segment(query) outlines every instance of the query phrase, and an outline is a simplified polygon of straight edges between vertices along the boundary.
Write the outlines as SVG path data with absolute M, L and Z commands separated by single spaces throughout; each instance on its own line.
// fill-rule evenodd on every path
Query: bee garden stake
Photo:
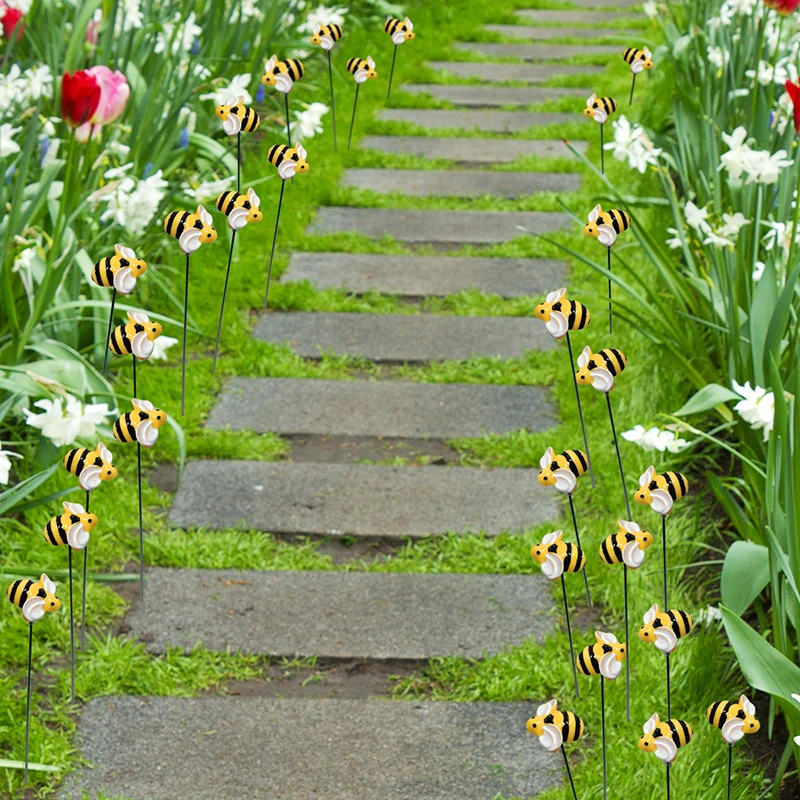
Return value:
M 29 624 L 29 637 L 27 679 L 24 783 L 28 784 L 29 744 L 31 691 L 31 673 L 33 630 L 33 623 L 42 618 L 45 613 L 55 612 L 62 606 L 56 594 L 56 585 L 43 573 L 39 580 L 23 579 L 14 581 L 7 589 L 7 596 L 10 602 L 22 610 L 23 619 Z
M 260 126 L 260 117 L 255 110 L 244 105 L 244 96 L 229 98 L 226 102 L 215 109 L 216 116 L 223 122 L 223 131 L 229 136 L 237 135 L 237 192 L 241 187 L 241 132 L 255 132 Z
M 336 124 L 335 119 L 334 89 L 333 84 L 331 58 L 331 52 L 335 44 L 342 36 L 342 30 L 341 26 L 334 24 L 329 25 L 317 25 L 310 40 L 311 44 L 321 46 L 326 52 L 327 56 L 330 90 L 332 123 L 334 146 L 334 150 L 337 150 Z
M 561 751 L 564 761 L 574 800 L 578 799 L 567 756 L 563 748 L 564 742 L 576 742 L 584 735 L 585 727 L 583 720 L 572 712 L 563 712 L 559 710 L 557 700 L 553 699 L 537 708 L 536 715 L 527 721 L 526 728 L 528 732 L 538 737 L 540 744 L 549 752 Z
M 138 503 L 139 511 L 139 561 L 140 583 L 140 599 L 144 598 L 143 561 L 143 520 L 142 487 L 141 446 L 149 448 L 154 445 L 158 438 L 160 428 L 167 419 L 166 413 L 156 408 L 149 401 L 132 398 L 133 411 L 125 413 L 116 420 L 113 426 L 113 434 L 116 440 L 122 443 L 129 443 L 136 442 L 137 446 Z
M 368 55 L 366 59 L 352 58 L 347 61 L 346 68 L 353 76 L 356 86 L 352 116 L 348 139 L 347 149 L 350 149 L 360 85 L 369 79 L 373 79 L 377 77 L 374 60 Z
M 88 515 L 90 504 L 90 492 L 99 486 L 101 482 L 114 480 L 117 476 L 117 470 L 113 463 L 113 456 L 101 441 L 94 450 L 83 447 L 70 450 L 65 456 L 63 463 L 66 471 L 78 478 L 79 484 L 85 493 L 85 510 Z M 83 546 L 83 584 L 81 630 L 81 652 L 85 650 L 86 608 L 86 598 L 88 555 L 88 537 Z
M 304 65 L 299 60 L 290 58 L 280 62 L 274 54 L 266 63 L 265 72 L 261 80 L 264 87 L 274 87 L 284 95 L 284 99 L 287 133 L 287 146 L 292 147 L 291 136 L 289 106 L 289 95 L 295 83 L 302 78 L 305 72 Z M 237 192 L 241 188 L 237 186 Z
M 644 561 L 646 549 L 653 543 L 654 538 L 651 532 L 641 530 L 638 524 L 630 520 L 618 520 L 618 532 L 607 537 L 602 544 L 600 550 L 600 556 L 602 561 L 609 565 L 623 563 L 624 610 L 626 643 L 629 639 L 628 581 L 627 568 L 638 569 Z M 630 653 L 625 661 L 626 667 L 626 719 L 630 722 Z
M 630 228 L 630 219 L 626 212 L 619 210 L 611 210 L 607 212 L 603 212 L 601 207 L 598 203 L 588 216 L 588 223 L 584 228 L 585 235 L 596 239 L 607 248 L 608 289 L 609 335 L 613 332 L 611 273 L 611 248 L 615 244 L 618 234 Z
M 638 748 L 644 752 L 653 752 L 666 766 L 666 782 L 667 800 L 671 797 L 670 788 L 670 768 L 677 755 L 679 749 L 687 745 L 693 739 L 693 730 L 686 722 L 676 719 L 669 719 L 665 722 L 661 722 L 658 714 L 654 714 L 643 726 L 643 736 L 639 739 Z
M 594 93 L 587 99 L 584 111 L 585 116 L 594 119 L 600 126 L 601 174 L 604 174 L 604 125 L 610 114 L 617 110 L 617 103 L 613 98 L 607 97 L 598 98 Z
M 633 103 L 636 75 L 644 70 L 652 69 L 653 65 L 652 54 L 648 47 L 640 48 L 631 47 L 626 49 L 623 53 L 622 58 L 630 67 L 632 74 L 632 82 L 629 105 Z
M 750 735 L 759 731 L 760 724 L 755 715 L 756 711 L 754 706 L 745 695 L 741 695 L 738 703 L 722 701 L 712 704 L 707 711 L 706 718 L 711 725 L 720 730 L 723 740 L 729 746 L 728 758 L 727 796 L 729 800 L 731 796 L 732 770 L 732 757 L 733 745 L 746 735 Z
M 110 336 L 113 323 L 115 305 L 117 293 L 124 296 L 130 294 L 135 287 L 137 279 L 147 270 L 146 261 L 138 258 L 133 250 L 118 243 L 115 247 L 115 256 L 105 257 L 96 262 L 91 273 L 92 281 L 98 286 L 112 288 L 112 297 L 106 341 Z M 102 375 L 106 373 L 108 350 L 104 351 L 104 357 Z
M 155 341 L 161 334 L 163 329 L 160 323 L 150 320 L 145 312 L 127 312 L 128 322 L 118 326 L 112 331 L 108 341 L 108 349 L 118 356 L 132 355 L 133 385 L 133 394 L 137 394 L 137 360 L 148 360 L 154 351 Z
M 187 211 L 174 211 L 165 218 L 164 229 L 167 234 L 178 241 L 181 251 L 186 255 L 185 266 L 185 279 L 183 333 L 181 416 L 185 414 L 186 361 L 187 339 L 187 326 L 190 259 L 191 254 L 199 249 L 201 245 L 213 243 L 217 240 L 217 233 L 213 226 L 213 218 L 200 204 L 194 214 Z
M 257 223 L 263 219 L 263 214 L 260 209 L 260 199 L 251 187 L 246 194 L 230 191 L 223 192 L 217 197 L 216 206 L 227 217 L 228 225 L 231 230 L 231 242 L 222 297 L 217 336 L 212 364 L 212 374 L 215 374 L 216 364 L 218 355 L 225 304 L 230 273 L 235 239 L 237 231 L 243 228 L 249 223 Z
M 545 536 L 540 544 L 531 549 L 531 555 L 534 560 L 541 565 L 542 572 L 549 580 L 556 580 L 560 578 L 561 582 L 565 614 L 576 695 L 579 700 L 580 698 L 569 613 L 569 608 L 564 577 L 564 572 L 571 573 L 582 571 L 586 563 L 586 556 L 579 546 L 562 541 L 562 531 L 558 530 Z
M 387 19 L 384 25 L 384 30 L 391 38 L 394 48 L 387 92 L 387 100 L 390 97 L 393 75 L 396 59 L 398 46 L 402 44 L 406 41 L 410 41 L 414 39 L 416 34 L 413 29 L 413 24 L 407 16 L 403 21 L 393 18 Z
M 554 486 L 558 492 L 567 494 L 569 501 L 574 530 L 578 547 L 580 548 L 580 539 L 572 496 L 577 484 L 578 478 L 585 473 L 588 463 L 586 455 L 578 450 L 566 450 L 557 455 L 549 446 L 540 460 L 540 469 L 537 479 L 541 486 Z M 588 606 L 592 606 L 586 574 L 583 570 L 583 574 Z
M 281 186 L 269 263 L 263 311 L 267 311 L 270 282 L 282 204 L 286 180 L 293 178 L 298 173 L 307 173 L 309 169 L 306 151 L 301 143 L 297 142 L 292 149 L 284 145 L 275 145 L 270 148 L 267 155 L 269 162 L 276 167 L 281 182 Z
M 538 318 L 545 322 L 547 330 L 554 339 L 559 340 L 566 337 L 570 362 L 570 370 L 574 371 L 574 363 L 569 330 L 582 330 L 589 324 L 591 316 L 587 307 L 576 301 L 571 301 L 566 298 L 566 290 L 562 288 L 548 294 L 543 302 L 535 307 L 535 313 Z M 581 400 L 577 380 L 573 374 L 576 399 L 592 487 L 596 487 L 592 466 L 585 423 L 583 418 Z
M 68 545 L 68 570 L 70 606 L 69 610 L 70 626 L 71 697 L 71 702 L 75 702 L 75 662 L 74 629 L 73 576 L 73 567 L 72 550 L 84 550 L 89 543 L 90 532 L 96 525 L 98 520 L 97 516 L 88 512 L 79 504 L 63 502 L 64 513 L 52 518 L 44 528 L 44 539 L 53 546 Z

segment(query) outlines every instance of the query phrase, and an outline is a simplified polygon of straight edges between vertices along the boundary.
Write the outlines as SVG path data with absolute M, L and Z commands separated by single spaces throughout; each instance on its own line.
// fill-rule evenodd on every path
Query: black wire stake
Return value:
M 394 70 L 398 46 L 395 44 L 393 55 L 389 79 L 387 94 L 387 100 L 389 99 L 391 91 Z
M 732 772 L 732 751 L 733 745 L 729 743 L 728 766 L 728 772 L 727 795 L 727 800 L 731 799 Z
M 184 305 L 183 334 L 182 365 L 182 384 L 181 407 L 181 416 L 185 415 L 186 366 L 187 342 L 187 324 L 188 308 L 189 286 L 190 255 L 186 253 L 185 280 Z
M 232 233 L 231 242 L 224 284 L 221 304 L 215 348 L 212 363 L 212 375 L 215 374 L 216 366 L 219 350 L 225 305 L 228 286 L 231 269 L 232 259 L 236 234 L 235 229 Z
M 108 357 L 108 351 L 109 349 L 108 344 L 111 334 L 113 323 L 115 304 L 117 292 L 116 288 L 113 288 L 112 293 L 112 298 L 110 310 L 107 335 L 105 341 L 105 348 L 102 372 L 102 375 L 105 376 L 106 372 Z
M 605 392 L 610 422 L 618 463 L 620 475 L 624 496 L 628 521 L 632 521 L 631 512 L 625 480 L 624 472 L 615 427 L 610 400 L 610 392 Z
M 349 151 L 350 149 L 353 130 L 356 113 L 356 110 L 360 84 L 356 83 L 356 88 L 355 92 L 353 109 L 350 128 L 348 139 L 347 150 Z
M 671 766 L 668 762 L 666 765 L 666 792 L 667 800 L 670 800 L 671 795 L 670 786 L 670 766 Z
M 572 373 L 576 396 L 576 398 L 586 454 L 589 467 L 589 472 L 593 490 L 596 486 L 588 443 L 588 439 L 583 415 L 579 389 L 575 372 L 574 362 L 569 331 L 567 331 L 566 338 L 570 363 L 570 369 Z
M 287 130 L 287 144 L 290 149 L 292 147 L 291 138 L 290 122 L 290 118 L 288 98 L 288 92 L 284 93 L 285 105 L 285 111 Z
M 574 800 L 578 800 L 576 791 L 567 756 L 564 750 L 563 743 L 560 749 L 563 756 L 568 777 L 572 791 Z
M 27 681 L 26 718 L 25 745 L 25 753 L 24 782 L 26 786 L 28 783 L 29 745 L 30 721 L 31 697 L 31 675 L 32 655 L 33 623 L 29 623 L 29 637 L 28 658 Z
M 285 180 L 282 180 L 278 207 L 276 217 L 271 253 L 269 263 L 266 287 L 265 298 L 263 307 L 263 311 L 267 311 L 271 276 L 277 237 L 280 216 L 285 185 Z
M 237 132 L 237 192 L 241 192 L 241 132 Z
M 603 799 L 607 800 L 607 765 L 606 744 L 605 721 L 605 679 L 601 674 L 600 678 L 601 684 L 601 720 L 602 742 L 603 783 Z
M 632 105 L 634 93 L 635 83 L 636 77 L 636 73 L 633 74 L 631 92 L 630 94 L 629 105 Z
M 667 700 L 667 708 L 668 706 L 667 718 L 671 720 L 671 690 L 670 659 L 670 655 L 668 652 L 666 655 L 666 678 Z
M 140 600 L 144 600 L 144 583 L 143 560 L 143 512 L 142 489 L 141 445 L 137 440 L 137 462 L 138 484 L 139 527 L 139 566 L 140 588 Z
M 136 364 L 137 360 L 136 356 L 132 354 L 132 373 L 133 393 L 131 397 L 138 398 L 137 387 L 137 366 Z
M 662 530 L 663 552 L 663 584 L 664 606 L 663 611 L 668 612 L 667 572 L 667 552 L 666 529 L 666 516 L 662 516 Z
M 580 700 L 576 661 L 574 654 L 574 649 L 570 623 L 569 610 L 564 575 L 562 571 L 561 579 L 564 607 L 569 642 L 570 652 L 570 657 L 572 666 L 576 696 Z
M 70 607 L 70 652 L 71 674 L 71 703 L 75 704 L 75 649 L 74 626 L 73 578 L 73 562 L 72 547 L 68 545 L 68 569 L 69 585 Z
M 568 496 L 576 541 L 579 548 L 581 547 L 577 521 L 573 503 L 572 494 L 568 492 Z M 584 579 L 587 602 L 590 609 L 592 605 L 586 572 L 585 568 L 582 572 Z
M 334 150 L 337 150 L 336 123 L 335 120 L 335 114 L 334 93 L 332 73 L 331 56 L 331 52 L 329 49 L 327 52 L 328 67 L 330 88 L 332 122 L 334 146 Z
M 81 654 L 85 651 L 86 614 L 87 575 L 88 557 L 88 543 L 83 552 L 83 582 L 82 605 L 81 630 Z M 90 505 L 90 491 L 85 491 L 86 501 L 85 507 L 88 514 Z
M 624 606 L 625 628 L 625 636 L 626 646 L 629 641 L 629 619 L 628 596 L 628 565 L 623 563 L 624 589 Z M 630 646 L 628 646 L 626 653 L 626 721 L 631 722 L 631 706 L 630 683 Z
M 601 158 L 601 174 L 604 174 L 604 123 L 600 123 L 600 136 Z
M 613 334 L 612 298 L 612 290 L 611 267 L 611 247 L 607 246 L 607 264 L 609 273 L 608 280 L 608 302 L 609 324 L 609 334 Z

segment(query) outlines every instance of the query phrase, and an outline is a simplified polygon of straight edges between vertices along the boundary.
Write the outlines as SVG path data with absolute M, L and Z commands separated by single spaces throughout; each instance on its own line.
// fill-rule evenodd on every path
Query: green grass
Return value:
M 206 430 L 204 420 L 230 376 L 352 379 L 365 372 L 379 380 L 391 370 L 341 355 L 325 355 L 318 361 L 301 359 L 287 349 L 251 339 L 255 309 L 262 305 L 273 206 L 280 187 L 263 154 L 280 137 L 269 133 L 247 147 L 243 186 L 256 179 L 266 219 L 238 236 L 216 377 L 211 375 L 211 359 L 229 239 L 223 224 L 217 245 L 203 248 L 192 260 L 191 321 L 201 333 L 190 337 L 187 414 L 181 422 L 188 458 L 274 460 L 286 457 L 288 445 L 276 435 Z M 273 309 L 479 315 L 531 315 L 539 297 L 504 299 L 470 290 L 447 298 L 428 298 L 418 307 L 373 292 L 362 297 L 277 282 L 291 251 L 410 253 L 402 243 L 347 234 L 309 236 L 304 230 L 321 204 L 425 209 L 562 210 L 551 194 L 513 200 L 409 198 L 344 189 L 338 184 L 345 167 L 447 169 L 448 161 L 343 149 L 353 87 L 340 65 L 349 54 L 371 52 L 386 77 L 389 51 L 383 32 L 354 32 L 337 53 L 339 153 L 333 151 L 329 119 L 324 134 L 306 142 L 312 171 L 287 186 L 270 301 Z M 335 563 L 315 539 L 290 544 L 256 531 L 178 531 L 165 520 L 172 496 L 145 483 L 146 562 L 153 566 L 277 570 L 341 569 L 400 572 L 536 573 L 529 551 L 542 535 L 561 526 L 572 539 L 566 506 L 560 518 L 521 533 L 496 536 L 450 534 L 411 542 L 376 562 Z M 554 695 L 586 720 L 588 732 L 573 772 L 581 798 L 600 798 L 598 686 L 582 678 L 580 702 L 575 697 L 557 586 L 552 610 L 559 626 L 544 645 L 529 641 L 482 660 L 434 659 L 419 673 L 396 686 L 396 698 L 530 702 L 531 706 Z M 235 653 L 170 651 L 160 658 L 147 654 L 142 644 L 112 632 L 126 605 L 108 584 L 89 583 L 89 623 L 95 631 L 77 668 L 77 690 L 80 701 L 113 694 L 192 696 L 207 690 L 224 691 L 226 682 L 263 676 L 263 660 Z M 551 431 L 514 433 L 451 441 L 465 466 L 536 468 L 544 448 L 582 448 L 572 381 L 563 347 L 514 359 L 482 358 L 392 369 L 391 374 L 409 381 L 549 385 L 560 423 Z M 719 628 L 698 626 L 673 657 L 673 712 L 695 727 L 696 739 L 680 756 L 673 775 L 676 794 L 687 800 L 721 797 L 725 752 L 719 736 L 702 719 L 709 702 L 736 696 L 743 685 Z M 664 770 L 656 759 L 635 749 L 643 721 L 654 711 L 664 712 L 663 657 L 634 638 L 643 612 L 661 596 L 660 548 L 653 546 L 642 569 L 630 575 L 633 696 L 633 723 L 624 723 L 624 681 L 610 687 L 607 719 L 613 796 L 662 798 Z M 581 393 L 598 488 L 582 478 L 575 500 L 597 617 L 574 630 L 578 648 L 590 642 L 595 625 L 623 635 L 622 575 L 597 559 L 598 546 L 625 513 L 603 396 L 587 388 Z M 654 421 L 681 405 L 686 394 L 658 353 L 620 320 L 613 338 L 605 334 L 605 283 L 597 274 L 578 262 L 571 264 L 570 294 L 594 310 L 594 323 L 575 337 L 576 348 L 619 346 L 630 360 L 611 397 L 618 431 Z M 439 107 L 437 102 L 399 92 L 401 82 L 478 83 L 454 79 L 424 67 L 425 60 L 470 60 L 469 54 L 451 49 L 450 42 L 474 38 L 481 22 L 512 22 L 513 2 L 464 0 L 457 7 L 419 2 L 407 7 L 420 35 L 399 56 L 392 107 Z M 68 618 L 64 612 L 37 623 L 34 640 L 35 692 L 31 758 L 69 771 L 78 764 L 73 739 L 80 709 L 70 708 L 64 655 L 68 647 Z M 135 451 L 118 445 L 112 448 L 121 477 L 96 492 L 91 503 L 101 520 L 90 546 L 90 570 L 118 573 L 138 557 Z M 670 605 L 696 613 L 708 604 L 709 571 L 688 566 L 708 557 L 716 532 L 704 519 L 709 507 L 695 489 L 670 518 Z M 23 758 L 21 730 L 27 629 L 9 606 L 0 618 L 0 748 L 7 758 Z M 65 568 L 65 552 L 45 544 L 40 530 L 54 510 L 50 507 L 29 511 L 23 520 L 1 520 L 0 571 L 26 566 L 31 573 Z M 491 168 L 581 172 L 582 190 L 559 198 L 582 220 L 602 192 L 602 184 L 576 161 L 527 157 Z M 175 416 L 180 406 L 179 347 L 166 364 L 143 363 L 139 376 L 140 393 Z M 360 103 L 356 137 L 381 132 L 504 139 L 485 132 L 431 131 L 374 119 L 384 100 L 380 83 Z M 567 98 L 536 107 L 576 113 L 575 123 L 522 132 L 515 137 L 589 139 L 589 158 L 598 160 L 597 132 L 581 117 L 582 98 Z M 630 76 L 621 60 L 612 57 L 603 74 L 561 76 L 549 85 L 597 87 L 599 92 L 626 95 Z M 557 247 L 522 235 L 512 242 L 487 248 L 465 247 L 446 255 L 489 255 L 499 257 L 564 257 Z M 736 800 L 759 797 L 764 769 L 747 761 L 745 747 L 735 748 Z M 165 240 L 163 252 L 151 254 L 150 265 L 180 297 L 182 260 L 175 246 Z M 656 70 L 642 86 L 630 117 L 667 113 Z M 135 296 L 142 307 L 180 317 L 180 304 L 145 278 Z M 178 461 L 179 439 L 165 427 L 155 448 L 143 453 L 145 468 Z M 656 183 L 607 158 L 611 181 L 654 196 Z M 629 493 L 651 458 L 636 447 L 621 442 Z M 602 257 L 598 243 L 585 239 L 577 226 L 551 238 L 595 259 Z M 122 407 L 131 393 L 130 360 L 116 360 L 111 369 Z M 299 83 L 291 100 L 328 102 L 325 81 Z M 0 793 L 21 797 L 19 772 L 0 770 Z M 33 775 L 37 795 L 52 795 L 62 775 Z M 585 604 L 579 577 L 568 580 L 574 620 Z M 637 505 L 633 518 L 657 532 L 657 516 Z M 324 68 L 322 56 L 315 52 L 305 61 L 309 78 Z M 566 786 L 543 794 L 545 800 L 571 798 Z M 69 476 L 58 474 L 48 491 L 71 486 Z M 642 218 L 656 229 L 667 223 L 652 211 Z M 625 255 L 634 270 L 642 261 L 634 246 Z M 547 0 L 517 5 L 559 8 Z M 181 338 L 179 329 L 168 325 L 164 333 Z M 587 64 L 586 57 L 559 63 Z M 433 255 L 433 247 L 413 251 Z

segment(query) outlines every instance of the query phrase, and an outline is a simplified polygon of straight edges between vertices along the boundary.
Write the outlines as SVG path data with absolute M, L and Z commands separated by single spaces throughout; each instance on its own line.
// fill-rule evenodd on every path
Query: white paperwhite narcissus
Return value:
M 0 126 L 0 159 L 6 158 L 20 152 L 20 145 L 12 138 L 22 130 L 22 127 L 13 127 L 10 123 L 5 123 Z
M 684 214 L 687 225 L 694 229 L 699 233 L 707 235 L 712 232 L 711 226 L 707 221 L 709 211 L 705 208 L 700 208 L 691 200 L 686 202 L 684 209 Z
M 194 189 L 187 188 L 186 194 L 196 202 L 200 203 L 209 198 L 215 198 L 221 193 L 230 188 L 235 180 L 235 175 L 229 177 L 213 181 L 203 182 Z
M 751 221 L 746 218 L 741 212 L 737 212 L 732 215 L 723 212 L 723 217 L 724 225 L 718 229 L 717 233 L 721 236 L 729 237 L 738 235 L 741 229 L 745 226 L 751 224 Z
M 305 140 L 323 132 L 322 117 L 330 110 L 324 103 L 315 102 L 306 106 L 305 110 L 295 112 L 295 121 L 292 125 L 292 132 L 295 138 Z
M 190 51 L 196 39 L 202 35 L 203 29 L 196 22 L 196 15 L 193 10 L 184 20 L 180 12 L 176 13 L 172 21 L 166 21 L 162 23 L 162 30 L 156 34 L 156 42 L 154 52 L 159 53 L 164 52 L 171 42 L 173 55 Z M 175 33 L 177 27 L 177 35 Z
M 20 454 L 10 451 L 5 451 L 0 448 L 0 484 L 4 485 L 8 484 L 11 466 L 11 458 L 23 458 Z
M 34 407 L 42 409 L 43 413 L 35 414 L 27 409 L 23 409 L 27 424 L 38 429 L 57 446 L 64 446 L 72 444 L 79 438 L 94 438 L 97 425 L 105 423 L 106 417 L 113 416 L 117 412 L 109 410 L 107 403 L 84 405 L 74 397 L 66 394 L 66 409 L 60 397 L 53 400 L 43 399 L 34 403 Z
M 144 232 L 164 198 L 169 184 L 162 176 L 162 169 L 141 180 L 128 176 L 115 184 L 110 184 L 94 193 L 87 199 L 91 202 L 104 202 L 108 205 L 100 218 L 101 222 L 112 220 L 125 229 L 130 236 L 137 236 Z
M 163 335 L 162 335 L 153 341 L 154 347 L 153 351 L 150 357 L 153 360 L 167 360 L 167 350 L 174 345 L 178 343 L 179 339 Z
M 345 7 L 327 7 L 320 5 L 315 9 L 308 12 L 305 22 L 301 23 L 297 28 L 298 33 L 312 33 L 318 25 L 343 25 L 345 21 L 345 16 L 349 10 Z
M 752 389 L 748 380 L 744 385 L 739 385 L 735 380 L 731 382 L 733 390 L 743 399 L 734 406 L 734 410 L 755 430 L 763 430 L 763 440 L 767 441 L 774 424 L 775 404 L 774 393 L 758 386 Z
M 728 146 L 729 150 L 720 157 L 720 165 L 719 170 L 725 169 L 733 180 L 738 179 L 743 174 L 744 170 L 745 161 L 749 153 L 751 152 L 749 146 L 745 144 L 748 135 L 747 131 L 743 126 L 739 126 L 730 134 L 722 133 L 721 137 L 724 143 Z
M 241 102 L 248 106 L 253 100 L 248 88 L 253 77 L 248 73 L 243 73 L 233 77 L 230 82 L 226 87 L 221 87 L 212 92 L 207 93 L 199 97 L 200 100 L 212 100 L 215 106 L 225 105 L 229 98 L 242 98 Z
M 604 146 L 604 149 L 612 151 L 613 157 L 619 161 L 628 161 L 630 167 L 644 174 L 648 165 L 656 165 L 663 150 L 655 147 L 642 126 L 633 124 L 622 114 L 617 120 L 612 121 L 612 128 L 614 135 L 614 140 Z
M 677 453 L 691 446 L 690 442 L 676 436 L 675 432 L 668 430 L 663 430 L 654 426 L 647 429 L 642 425 L 636 425 L 633 429 L 621 433 L 622 438 L 641 447 L 644 451 L 653 451 Z

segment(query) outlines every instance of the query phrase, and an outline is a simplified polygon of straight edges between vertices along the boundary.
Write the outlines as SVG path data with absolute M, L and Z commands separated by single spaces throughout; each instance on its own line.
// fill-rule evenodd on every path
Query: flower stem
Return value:
M 795 197 L 793 198 L 795 203 L 792 226 L 790 234 L 790 245 L 787 263 L 787 276 L 792 268 L 793 258 L 795 249 L 798 220 L 800 216 L 800 153 L 797 147 L 797 140 L 795 139 L 794 144 L 796 152 L 795 161 L 795 165 L 797 172 L 797 180 Z

